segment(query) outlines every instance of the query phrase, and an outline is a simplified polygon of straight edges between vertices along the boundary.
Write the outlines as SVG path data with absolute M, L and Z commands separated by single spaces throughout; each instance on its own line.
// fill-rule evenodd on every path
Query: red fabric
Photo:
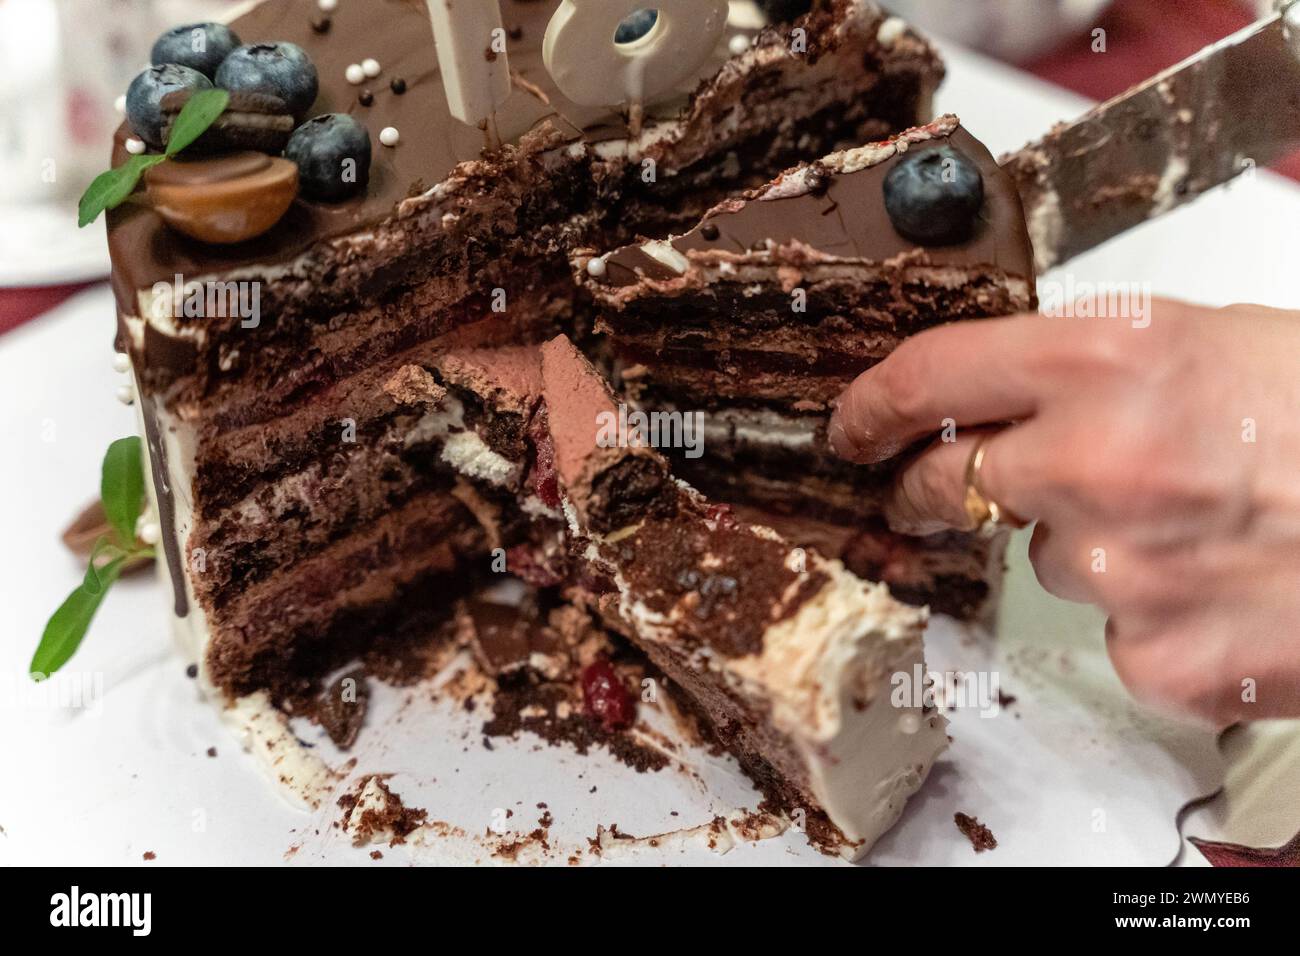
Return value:
M 80 283 L 75 285 L 8 289 L 0 289 L 0 335 L 45 312 L 54 308 L 70 297 L 95 283 Z

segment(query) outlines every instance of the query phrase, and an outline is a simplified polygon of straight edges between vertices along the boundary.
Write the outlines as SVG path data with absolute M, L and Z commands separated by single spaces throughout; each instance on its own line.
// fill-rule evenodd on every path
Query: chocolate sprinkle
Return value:
M 332 19 L 326 16 L 323 16 L 312 19 L 311 23 L 311 27 L 313 31 L 319 34 L 324 34 L 329 32 L 332 26 Z
M 360 91 L 358 98 L 361 105 L 368 107 L 372 105 L 374 101 L 374 95 L 369 89 Z
M 407 84 L 404 78 L 400 77 L 396 77 L 391 81 L 390 88 L 395 95 L 402 95 L 406 93 L 407 89 Z

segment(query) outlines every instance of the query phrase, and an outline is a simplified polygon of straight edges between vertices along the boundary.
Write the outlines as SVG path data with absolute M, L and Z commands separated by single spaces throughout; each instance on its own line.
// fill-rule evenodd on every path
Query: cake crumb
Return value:
M 152 861 L 156 859 L 156 855 L 154 851 L 145 851 L 142 855 L 142 859 L 147 862 L 148 861 Z
M 447 390 L 437 382 L 430 372 L 418 365 L 410 364 L 401 367 L 383 386 L 384 391 L 396 402 L 401 405 L 418 405 L 439 406 L 447 394 Z
M 987 826 L 983 824 L 976 818 L 961 812 L 956 812 L 953 818 L 958 829 L 970 842 L 975 852 L 979 853 L 994 849 L 998 846 L 997 840 Z

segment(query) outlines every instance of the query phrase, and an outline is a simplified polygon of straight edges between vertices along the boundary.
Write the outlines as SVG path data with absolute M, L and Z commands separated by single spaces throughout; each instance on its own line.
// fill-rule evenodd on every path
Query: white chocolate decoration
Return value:
M 564 0 L 548 25 L 543 46 L 544 62 L 558 88 L 569 99 L 580 106 L 649 105 L 693 77 L 712 54 L 726 29 L 729 7 L 725 0 Z M 649 6 L 659 11 L 657 21 L 647 35 L 629 43 L 617 44 L 614 39 L 620 23 L 633 13 Z
M 455 118 L 467 124 L 491 129 L 492 118 L 509 96 L 512 88 L 507 54 L 500 42 L 505 35 L 498 0 L 427 0 L 436 46 L 437 58 L 451 113 Z

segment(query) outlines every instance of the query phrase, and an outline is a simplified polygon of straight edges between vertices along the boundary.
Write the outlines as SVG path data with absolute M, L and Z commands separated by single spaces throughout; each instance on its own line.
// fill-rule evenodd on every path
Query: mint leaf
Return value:
M 29 672 L 36 680 L 42 680 L 60 669 L 77 650 L 108 588 L 116 581 L 129 558 L 124 554 L 97 571 L 94 567 L 94 557 L 87 572 L 87 581 L 72 592 L 49 620 L 29 666 Z M 86 586 L 93 579 L 93 589 Z
M 135 527 L 143 506 L 145 485 L 143 472 L 141 439 L 134 436 L 115 441 L 111 444 L 103 460 L 101 480 L 101 501 L 108 523 L 117 532 L 121 546 L 128 548 L 135 543 Z
M 79 201 L 78 214 L 79 227 L 83 228 L 96 220 L 101 213 L 108 209 L 116 208 L 132 194 L 145 170 L 164 161 L 166 157 L 162 155 L 134 155 L 118 167 L 99 175 L 89 186 Z
M 166 149 L 166 157 L 173 157 L 186 148 L 199 138 L 224 111 L 229 103 L 229 92 L 219 89 L 208 89 L 194 93 L 187 101 L 173 124 Z

